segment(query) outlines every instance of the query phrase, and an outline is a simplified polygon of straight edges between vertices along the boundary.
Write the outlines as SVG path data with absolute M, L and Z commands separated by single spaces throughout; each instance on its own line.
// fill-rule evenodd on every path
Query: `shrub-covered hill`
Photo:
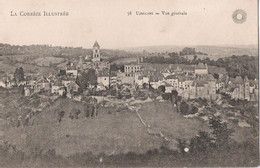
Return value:
M 42 150 L 47 151 L 54 148 L 58 154 L 67 155 L 89 151 L 95 154 L 102 153 L 110 154 L 125 153 L 132 151 L 139 153 L 147 152 L 147 150 L 161 146 L 161 140 L 155 137 L 150 137 L 134 112 L 126 109 L 120 109 L 116 110 L 111 108 L 98 107 L 98 116 L 94 118 L 86 118 L 85 116 L 86 104 L 70 100 L 71 99 L 59 99 L 51 106 L 42 111 L 41 113 L 31 118 L 29 126 L 21 127 L 10 127 L 6 133 L 6 137 L 9 143 L 16 145 L 17 147 L 29 152 L 33 151 L 38 152 Z M 78 119 L 70 119 L 70 113 L 76 110 L 82 112 L 78 115 Z M 64 111 L 65 113 L 60 122 L 57 122 L 57 112 Z

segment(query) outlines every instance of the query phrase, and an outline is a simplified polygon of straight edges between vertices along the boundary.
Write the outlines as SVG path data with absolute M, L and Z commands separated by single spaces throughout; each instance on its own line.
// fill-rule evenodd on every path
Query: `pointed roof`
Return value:
M 48 83 L 47 79 L 46 78 L 42 76 L 43 77 L 38 78 L 37 82 L 40 83 Z
M 245 82 L 249 82 L 249 80 L 247 76 L 245 76 L 244 80 Z
M 236 76 L 234 83 L 237 84 L 243 84 L 243 80 L 241 76 Z
M 194 67 L 196 68 L 194 69 L 206 69 L 207 68 L 205 64 L 201 63 L 200 63 Z
M 158 73 L 156 74 L 151 74 L 150 77 L 150 81 L 153 82 L 157 82 L 163 80 L 163 78 L 164 78 L 162 74 Z
M 178 79 L 177 76 L 173 75 L 169 75 L 164 79 L 168 80 L 166 79 Z
M 100 47 L 97 41 L 96 40 L 93 46 L 94 49 L 95 47 L 100 48 Z
M 212 74 L 207 74 L 206 76 L 206 80 L 209 81 L 216 81 L 216 80 L 213 76 Z
M 200 87 L 204 87 L 205 86 L 203 85 L 207 83 L 203 80 L 200 80 L 196 79 L 195 81 L 194 79 L 192 86 Z
M 163 73 L 168 73 L 168 69 L 166 69 L 168 68 L 164 69 L 160 72 Z
M 175 70 L 176 71 L 182 71 L 182 70 L 179 65 L 178 65 Z

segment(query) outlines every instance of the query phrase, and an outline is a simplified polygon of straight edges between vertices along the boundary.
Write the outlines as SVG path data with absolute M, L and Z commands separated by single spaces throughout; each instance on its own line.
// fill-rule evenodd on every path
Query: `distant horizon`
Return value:
M 128 49 L 142 48 L 153 47 L 169 47 L 173 46 L 180 47 L 192 47 L 201 46 L 205 46 L 214 47 L 212 46 L 219 47 L 234 47 L 239 48 L 250 47 L 259 48 L 259 44 L 213 44 L 215 45 L 209 44 L 203 44 L 189 45 L 191 44 L 183 45 L 174 44 L 158 45 L 146 45 L 134 46 L 130 46 L 114 48 L 106 47 L 102 47 L 102 42 L 101 44 L 98 40 L 97 42 L 99 43 L 101 49 L 121 50 Z M 13 44 L 4 42 L 0 42 L 2 44 L 7 44 L 13 46 L 23 46 L 40 45 L 50 45 L 53 47 L 66 47 L 79 48 L 88 49 L 92 49 L 92 45 L 88 47 L 78 46 L 70 46 L 62 45 L 44 44 L 37 43 L 29 44 Z M 93 41 L 93 45 L 94 43 L 96 41 Z

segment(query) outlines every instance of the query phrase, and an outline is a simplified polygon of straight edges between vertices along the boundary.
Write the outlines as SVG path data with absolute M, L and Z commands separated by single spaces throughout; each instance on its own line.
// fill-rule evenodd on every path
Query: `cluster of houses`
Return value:
M 258 99 L 258 83 L 259 81 L 257 79 L 253 80 L 249 80 L 247 76 L 244 79 L 240 76 L 238 76 L 234 78 L 230 78 L 230 79 L 228 82 L 228 87 L 225 89 L 223 89 L 226 93 L 230 95 L 232 99 L 236 99 L 252 101 L 257 101 Z
M 11 74 L 7 76 L 4 76 L 0 82 L 0 86 L 6 88 L 11 88 L 15 86 L 23 86 L 24 90 L 24 96 L 28 96 L 45 91 L 48 91 L 54 94 L 57 94 L 61 96 L 65 94 L 66 93 L 68 97 L 74 92 L 78 91 L 79 87 L 75 82 L 75 78 L 72 76 L 61 77 L 57 77 L 53 75 L 48 75 L 50 76 L 46 77 L 36 74 L 29 74 L 25 75 L 24 80 L 18 81 L 17 82 L 14 78 Z
M 66 94 L 68 97 L 72 97 L 73 93 L 77 92 L 79 88 L 75 81 L 78 76 L 90 69 L 94 69 L 97 76 L 97 86 L 88 86 L 94 88 L 99 91 L 106 90 L 114 87 L 118 89 L 118 85 L 127 86 L 131 91 L 137 88 L 152 88 L 157 89 L 160 87 L 164 87 L 166 93 L 170 93 L 175 89 L 183 99 L 191 99 L 204 98 L 210 100 L 214 100 L 217 98 L 216 91 L 227 93 L 234 99 L 239 99 L 253 101 L 258 99 L 258 80 L 249 80 L 246 76 L 244 79 L 239 76 L 235 78 L 229 78 L 225 69 L 219 67 L 207 66 L 207 64 L 200 63 L 197 65 L 177 65 L 153 64 L 143 63 L 142 57 L 139 57 L 135 63 L 124 64 L 124 72 L 119 71 L 110 71 L 110 62 L 102 60 L 99 43 L 95 42 L 92 49 L 92 55 L 87 55 L 85 58 L 81 57 L 77 63 L 69 63 L 66 68 L 66 74 L 60 77 L 53 75 L 47 77 L 30 75 L 25 76 L 25 80 L 17 82 L 13 81 L 13 76 L 3 77 L 0 76 L 0 86 L 9 88 L 15 85 L 23 85 L 25 96 L 27 96 L 44 91 L 49 91 L 54 94 L 62 95 Z M 217 78 L 213 76 L 213 75 L 217 74 Z

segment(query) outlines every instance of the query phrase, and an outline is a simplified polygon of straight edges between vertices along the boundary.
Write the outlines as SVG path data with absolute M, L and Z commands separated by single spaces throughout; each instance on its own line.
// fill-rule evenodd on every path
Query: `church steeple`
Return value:
M 92 61 L 94 62 L 102 60 L 101 59 L 100 51 L 100 47 L 97 41 L 96 40 L 93 46 L 92 51 L 93 52 L 92 55 Z
M 93 48 L 98 48 L 99 50 L 100 47 L 97 41 L 96 40 L 93 46 Z

